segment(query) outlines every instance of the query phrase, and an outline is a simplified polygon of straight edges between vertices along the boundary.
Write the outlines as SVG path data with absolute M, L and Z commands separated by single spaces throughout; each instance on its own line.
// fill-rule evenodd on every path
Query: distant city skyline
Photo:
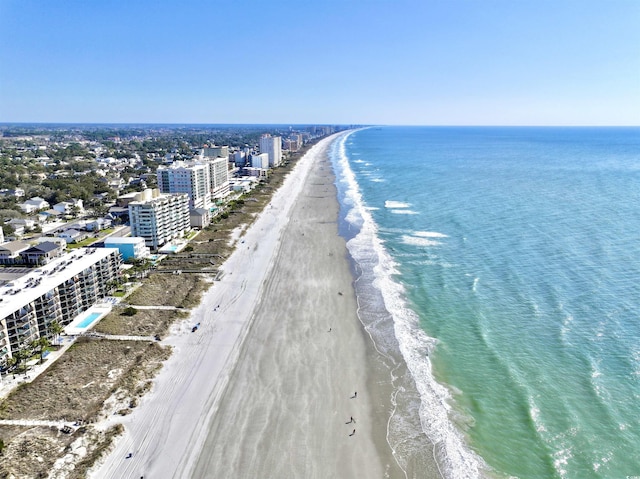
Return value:
M 233 2 L 190 0 L 178 3 L 159 0 L 88 2 L 78 0 L 42 1 L 0 0 L 0 122 L 85 123 L 470 125 L 572 125 L 617 126 L 640 125 L 640 2 L 633 0 L 485 0 L 326 0 L 319 2 L 238 0 Z

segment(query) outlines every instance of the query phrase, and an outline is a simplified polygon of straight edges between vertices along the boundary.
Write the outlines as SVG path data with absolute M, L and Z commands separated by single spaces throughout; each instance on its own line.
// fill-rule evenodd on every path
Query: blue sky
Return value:
M 463 125 L 640 125 L 640 0 L 226 0 L 109 0 L 0 0 L 0 122 L 280 123 Z

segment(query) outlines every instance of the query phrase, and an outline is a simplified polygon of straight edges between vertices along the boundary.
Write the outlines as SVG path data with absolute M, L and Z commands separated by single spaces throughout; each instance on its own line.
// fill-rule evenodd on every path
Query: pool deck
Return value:
M 159 254 L 174 254 L 179 252 L 183 250 L 190 242 L 183 240 L 175 240 L 169 243 L 168 243 L 161 247 L 158 251 Z
M 97 305 L 94 305 L 79 315 L 68 325 L 64 327 L 64 330 L 67 335 L 78 335 L 83 333 L 90 329 L 105 316 L 110 312 L 112 308 L 110 304 L 106 303 L 102 303 Z M 85 327 L 80 327 L 80 324 L 90 315 L 95 313 L 99 314 L 92 322 Z

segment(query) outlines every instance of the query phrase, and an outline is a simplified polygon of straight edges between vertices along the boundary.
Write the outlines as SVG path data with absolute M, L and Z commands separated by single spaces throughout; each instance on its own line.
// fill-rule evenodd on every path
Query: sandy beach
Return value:
M 338 234 L 338 207 L 333 172 L 325 150 L 335 136 L 320 141 L 302 158 L 261 215 L 241 238 L 234 253 L 223 266 L 224 274 L 204 296 L 202 302 L 165 342 L 176 350 L 132 415 L 122 419 L 126 430 L 111 453 L 91 474 L 91 478 L 280 477 L 319 478 L 406 477 L 394 460 L 386 439 L 390 390 L 384 372 L 370 366 L 376 353 L 359 320 L 345 241 Z M 201 323 L 197 332 L 190 332 L 193 324 Z

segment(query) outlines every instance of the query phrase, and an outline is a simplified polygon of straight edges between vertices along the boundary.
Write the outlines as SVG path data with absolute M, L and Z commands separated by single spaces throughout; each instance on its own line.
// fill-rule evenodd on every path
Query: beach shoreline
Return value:
M 170 337 L 163 342 L 174 347 L 174 352 L 155 381 L 152 390 L 129 417 L 117 419 L 125 425 L 125 434 L 117 440 L 112 452 L 95 467 L 88 477 L 256 477 L 260 475 L 294 477 L 405 477 L 385 439 L 391 391 L 389 372 L 382 366 L 371 368 L 376 352 L 357 315 L 357 304 L 345 240 L 337 234 L 338 204 L 334 174 L 327 150 L 338 134 L 320 141 L 300 160 L 270 203 L 237 243 L 236 249 L 223 267 L 224 274 L 205 295 L 188 320 L 176 325 Z M 199 329 L 191 333 L 191 325 L 199 323 Z

